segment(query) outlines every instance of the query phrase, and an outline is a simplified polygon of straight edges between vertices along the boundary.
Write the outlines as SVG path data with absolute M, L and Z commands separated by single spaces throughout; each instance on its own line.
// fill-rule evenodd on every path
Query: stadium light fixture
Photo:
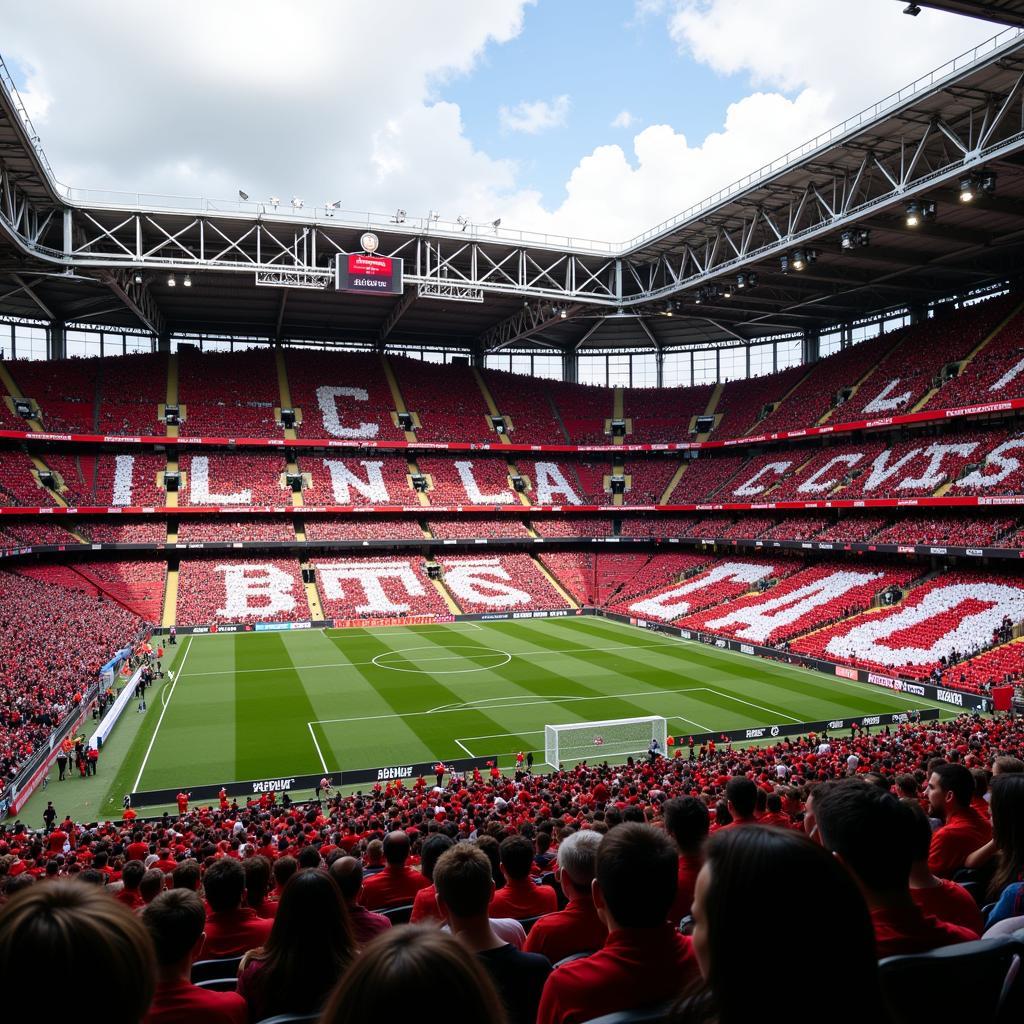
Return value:
M 325 211 L 328 216 L 333 216 L 335 211 L 337 211 L 341 206 L 341 201 L 325 201 Z
M 134 284 L 139 285 L 143 284 L 143 277 L 141 272 L 135 272 L 134 277 L 133 275 Z
M 788 254 L 782 254 L 780 257 L 780 269 L 783 274 L 788 274 L 790 270 L 790 260 Z
M 907 227 L 915 227 L 919 226 L 921 220 L 920 209 L 919 205 L 915 202 L 910 202 L 906 208 L 905 219 L 905 223 Z
M 492 227 L 497 231 L 501 224 L 501 218 L 496 218 L 492 223 Z
M 805 254 L 803 250 L 796 250 L 793 255 L 792 260 L 792 265 L 793 269 L 799 272 L 805 269 L 806 263 Z
M 393 218 L 393 222 L 397 224 L 401 224 L 405 222 L 406 218 L 406 213 L 405 209 L 397 208 L 395 214 Z
M 981 193 L 985 195 L 991 195 L 995 193 L 997 176 L 995 172 L 990 170 L 983 170 L 978 176 L 978 188 Z
M 904 14 L 909 16 L 916 17 L 921 13 L 922 8 L 915 3 L 909 3 L 903 10 Z
M 753 272 L 747 272 L 747 287 L 751 289 L 756 288 L 758 283 L 758 277 L 757 273 Z
M 736 286 L 738 290 L 745 288 L 747 283 L 746 276 L 744 273 L 738 273 L 736 279 Z
M 704 297 L 704 293 L 703 289 L 698 289 L 694 296 L 694 300 L 695 304 L 702 304 Z
M 870 244 L 870 229 L 864 228 L 854 228 L 843 231 L 840 237 L 841 243 L 841 248 L 845 250 L 850 250 L 866 246 Z
M 189 275 L 185 275 L 183 282 L 183 287 L 189 288 L 193 285 Z
M 468 226 L 469 223 L 468 218 L 462 215 L 458 215 L 456 223 L 460 225 L 462 231 L 464 232 Z
M 280 204 L 281 201 L 279 197 L 273 196 L 268 198 L 268 203 L 276 210 Z
M 439 219 L 439 212 L 433 209 L 428 212 L 428 219 L 432 222 L 436 223 Z
M 240 199 L 244 202 L 249 200 L 249 195 L 242 190 L 238 190 L 238 195 Z
M 304 200 L 296 196 L 293 196 L 291 200 L 291 205 L 294 210 L 301 210 L 304 206 Z
M 172 273 L 168 278 L 167 283 L 169 287 L 176 287 L 176 279 Z
M 968 175 L 961 178 L 959 197 L 960 201 L 964 203 L 970 203 L 975 197 L 976 192 L 975 187 L 975 180 L 973 175 Z

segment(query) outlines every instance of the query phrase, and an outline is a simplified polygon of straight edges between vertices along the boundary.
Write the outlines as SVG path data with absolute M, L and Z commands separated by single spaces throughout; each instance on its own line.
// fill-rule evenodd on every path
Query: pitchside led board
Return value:
M 341 253 L 336 256 L 336 290 L 359 294 L 400 295 L 403 291 L 403 259 L 380 256 L 375 253 L 378 243 L 376 236 L 368 232 L 360 239 L 365 251 L 361 253 Z

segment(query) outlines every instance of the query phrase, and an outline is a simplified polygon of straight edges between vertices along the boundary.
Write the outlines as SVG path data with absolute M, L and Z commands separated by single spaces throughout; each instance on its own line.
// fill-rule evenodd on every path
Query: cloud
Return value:
M 553 98 L 550 102 L 543 100 L 521 102 L 514 107 L 501 106 L 499 110 L 499 120 L 503 130 L 528 134 L 535 134 L 565 125 L 570 107 L 570 97 L 564 94 Z
M 636 119 L 632 113 L 627 110 L 623 110 L 610 122 L 610 127 L 628 129 L 634 124 Z

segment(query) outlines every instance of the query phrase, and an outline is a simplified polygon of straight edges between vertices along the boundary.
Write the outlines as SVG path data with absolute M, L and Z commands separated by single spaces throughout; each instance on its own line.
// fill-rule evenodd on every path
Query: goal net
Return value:
M 545 762 L 556 770 L 560 764 L 585 760 L 603 760 L 632 755 L 647 755 L 652 739 L 657 741 L 659 754 L 666 757 L 667 723 L 663 716 L 643 717 L 545 726 Z

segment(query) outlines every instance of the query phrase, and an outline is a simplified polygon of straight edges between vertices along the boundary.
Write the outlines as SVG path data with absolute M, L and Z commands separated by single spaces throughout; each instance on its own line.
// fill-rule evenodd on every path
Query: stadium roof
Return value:
M 355 216 L 346 211 L 277 209 L 264 204 L 87 192 L 58 185 L 6 70 L 0 67 L 0 315 L 123 328 L 359 342 L 502 347 L 733 345 L 787 333 L 814 332 L 891 309 L 984 288 L 1020 274 L 1024 242 L 1024 32 L 1013 27 L 667 222 L 626 243 L 611 244 L 509 231 L 499 226 Z M 405 259 L 405 293 L 400 296 L 353 296 L 333 290 L 334 255 L 361 251 L 360 236 L 369 227 L 380 237 L 380 253 Z M 906 226 L 907 208 L 913 202 L 922 218 L 917 228 Z M 1007 16 L 1023 4 L 1003 4 Z
M 925 7 L 956 14 L 969 16 L 1000 24 L 1024 27 L 1024 2 L 1020 0 L 923 0 L 919 3 L 897 0 L 905 5 L 905 13 L 915 15 L 921 12 L 913 9 Z

